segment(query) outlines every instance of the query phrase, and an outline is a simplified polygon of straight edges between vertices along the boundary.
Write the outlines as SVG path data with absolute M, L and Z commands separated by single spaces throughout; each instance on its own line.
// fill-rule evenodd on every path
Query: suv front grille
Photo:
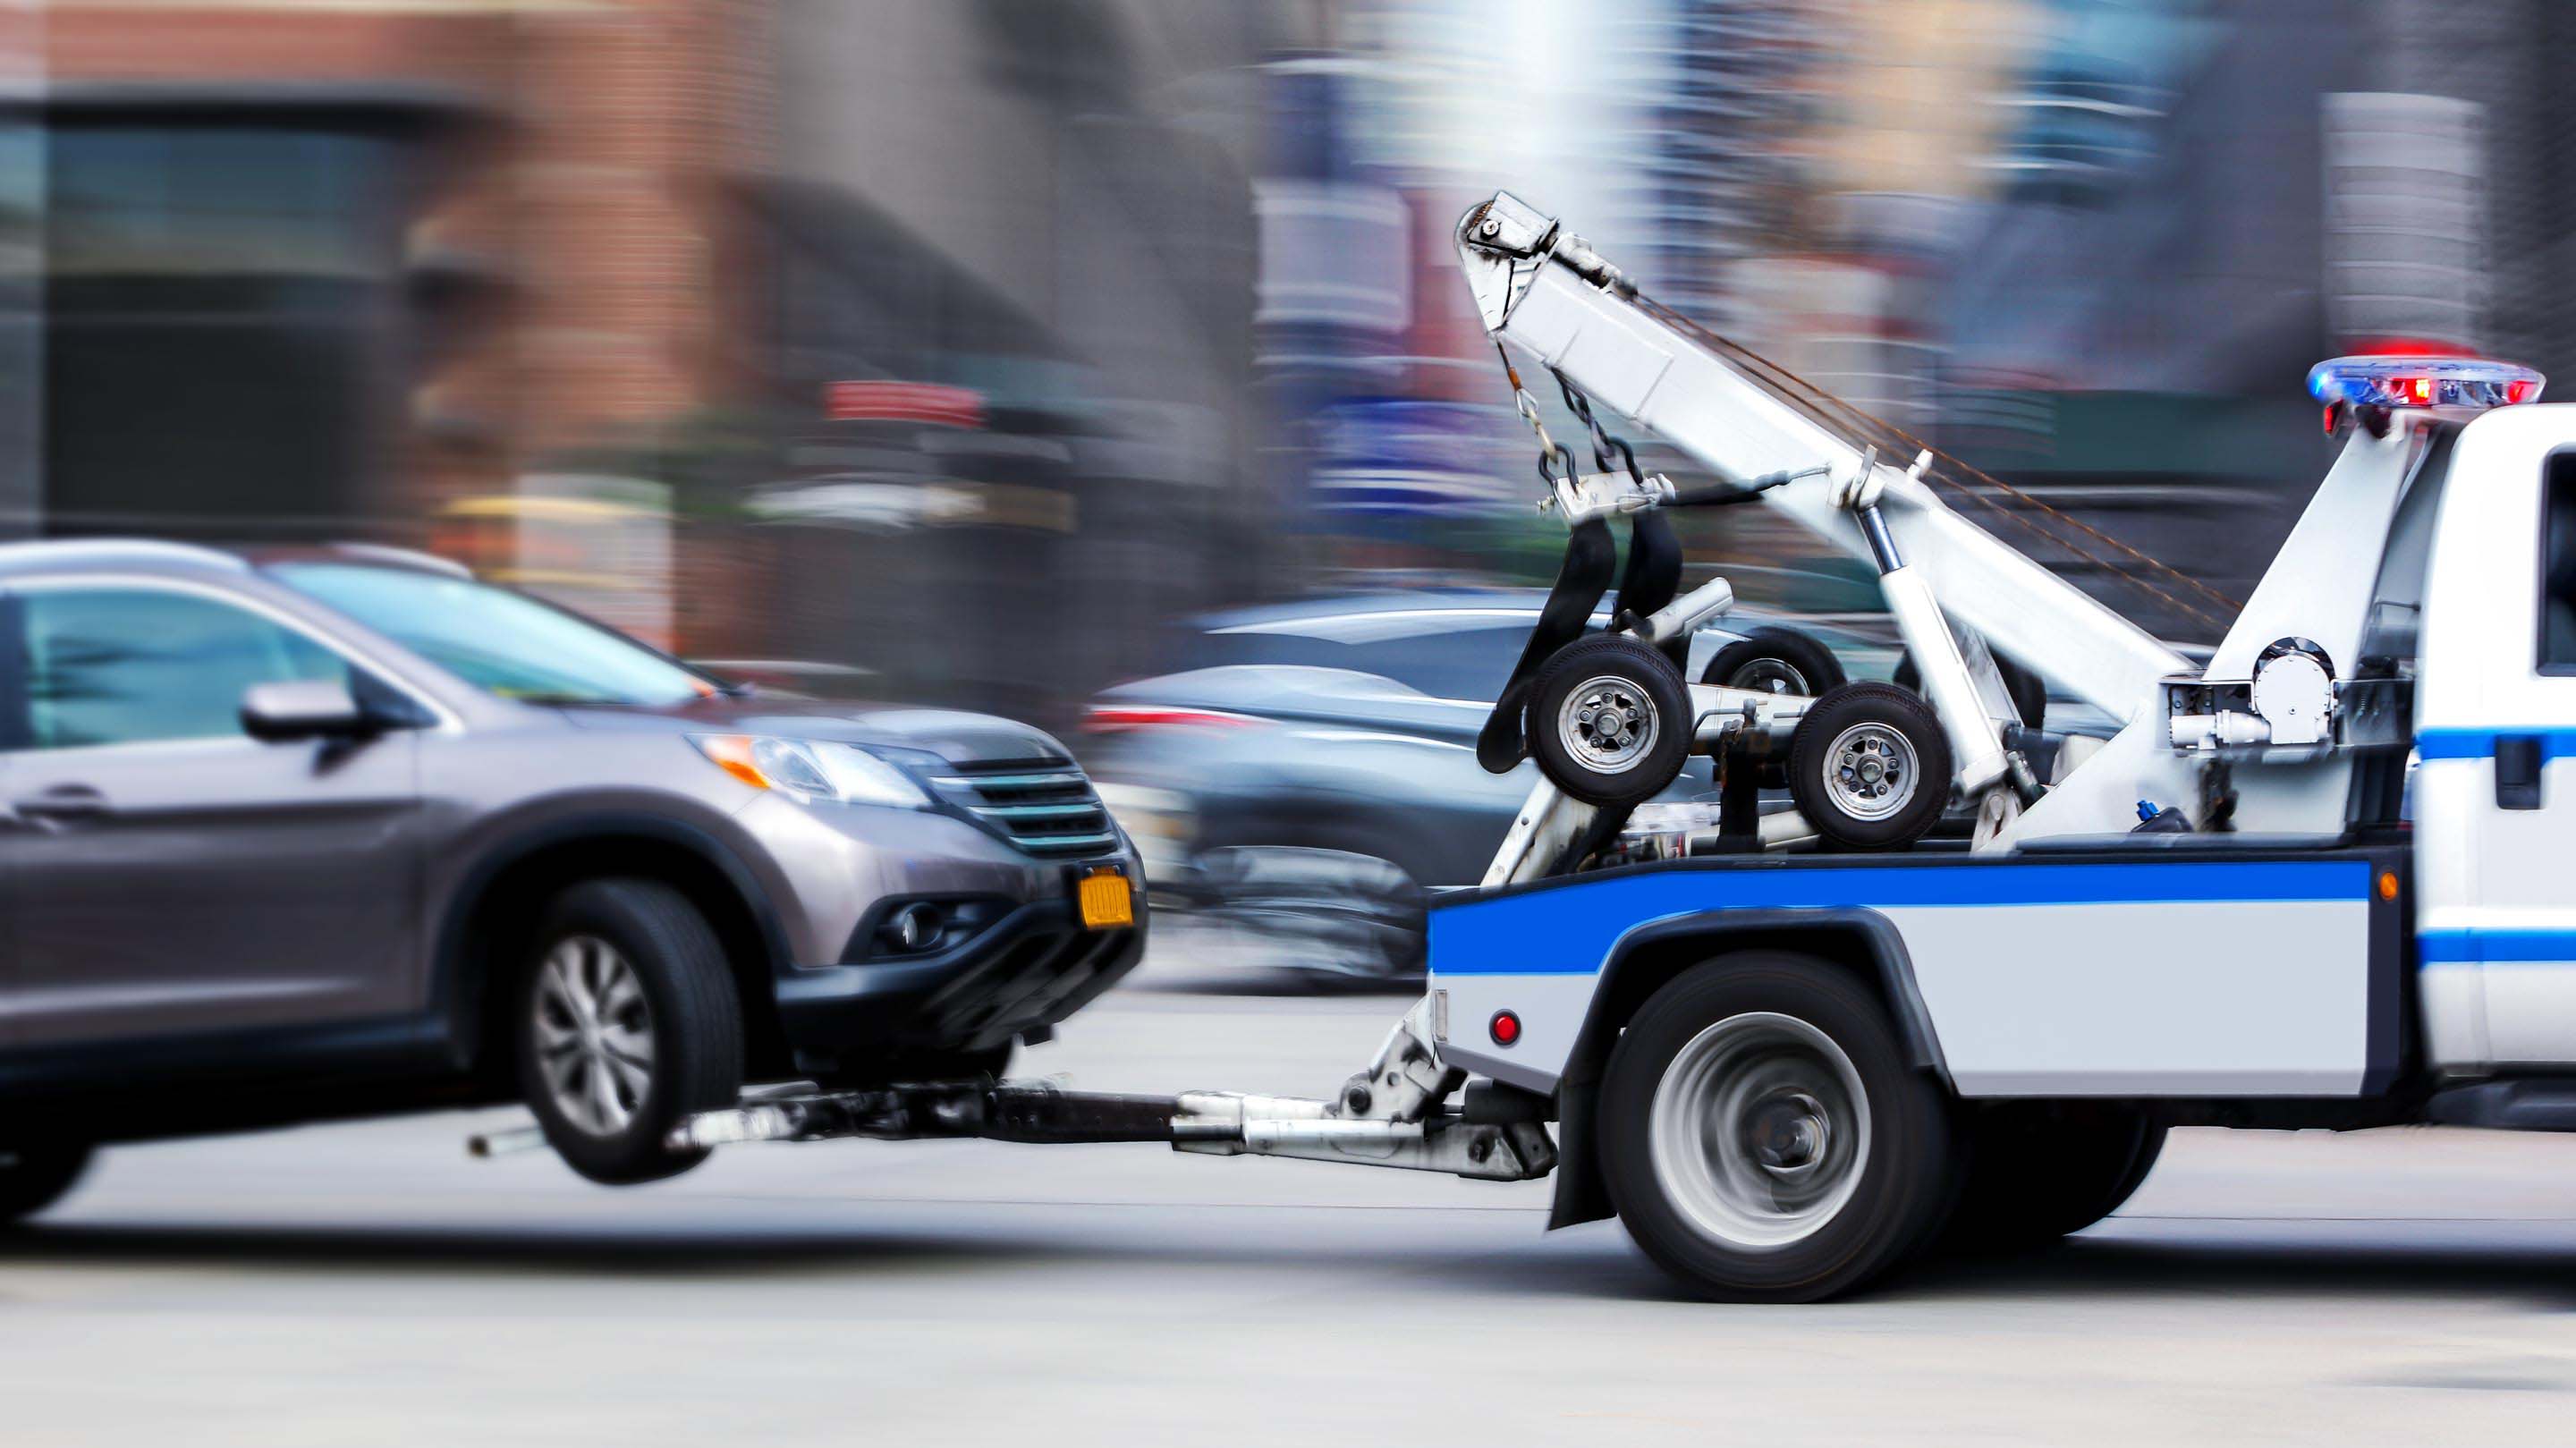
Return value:
M 1118 843 L 1107 812 L 1079 767 L 1066 762 L 1032 760 L 950 767 L 952 772 L 931 780 L 943 798 L 1025 851 L 1053 859 L 1110 853 Z

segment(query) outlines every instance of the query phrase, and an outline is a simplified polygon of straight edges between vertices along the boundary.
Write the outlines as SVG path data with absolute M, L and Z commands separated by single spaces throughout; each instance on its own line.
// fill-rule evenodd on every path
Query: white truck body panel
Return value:
M 1790 869 L 1750 860 L 1646 868 L 1443 905 L 1431 914 L 1432 989 L 1448 993 L 1446 1060 L 1519 1086 L 1552 1090 L 1571 1055 L 1606 967 L 1660 923 L 1773 926 L 1782 911 L 1869 921 L 1894 933 L 1951 1080 L 1963 1096 L 2352 1096 L 2393 1063 L 2394 1022 L 2373 1019 L 2369 923 L 2374 870 L 2365 858 L 2208 861 L 2142 856 L 2136 861 L 1956 857 L 1913 864 L 1827 856 Z M 1524 1034 L 1509 1048 L 1492 1042 L 1486 1024 L 1502 1009 L 1519 1016 Z

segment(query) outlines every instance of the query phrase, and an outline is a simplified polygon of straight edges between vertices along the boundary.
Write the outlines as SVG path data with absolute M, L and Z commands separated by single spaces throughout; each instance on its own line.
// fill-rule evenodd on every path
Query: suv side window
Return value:
M 22 625 L 27 744 L 40 749 L 229 737 L 241 734 L 238 715 L 243 693 L 255 683 L 293 679 L 350 680 L 351 669 L 340 657 L 302 634 L 245 609 L 192 593 L 138 586 L 26 590 L 15 600 Z
M 2541 672 L 2552 674 L 2576 674 L 2576 454 L 2562 453 L 2550 457 L 2545 482 L 2538 666 Z

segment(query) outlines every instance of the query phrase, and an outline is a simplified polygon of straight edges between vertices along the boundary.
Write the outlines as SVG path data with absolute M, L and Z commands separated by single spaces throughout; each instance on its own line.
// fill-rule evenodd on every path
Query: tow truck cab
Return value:
M 2576 1066 L 2576 712 L 2576 405 L 2496 408 L 2459 429 L 2418 545 L 2402 512 L 2396 542 L 2424 552 L 2417 638 L 2416 770 L 2413 786 L 2418 972 L 2426 1057 L 2439 1074 L 2470 1076 Z M 2385 612 L 2402 622 L 2405 599 L 2384 594 Z M 2393 545 L 2388 573 L 2402 565 Z

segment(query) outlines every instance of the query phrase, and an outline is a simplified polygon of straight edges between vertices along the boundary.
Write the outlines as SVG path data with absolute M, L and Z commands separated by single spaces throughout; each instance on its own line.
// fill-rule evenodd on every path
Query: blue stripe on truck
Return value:
M 2414 743 L 2420 761 L 2489 759 L 2494 756 L 2499 738 L 2538 738 L 2544 759 L 2576 757 L 2576 730 L 2544 727 L 2492 729 L 2446 728 L 2420 730 Z
M 1733 909 L 1988 907 L 2171 903 L 2368 901 L 2372 868 L 2367 860 L 2270 862 L 2044 863 L 1806 868 L 1750 866 L 1653 870 L 1445 905 L 1430 914 L 1429 960 L 1435 975 L 1597 973 L 1620 935 L 1652 920 Z
M 2419 959 L 2423 964 L 2466 964 L 2576 961 L 2576 931 L 2552 930 L 2486 930 L 2456 929 L 2418 933 Z

